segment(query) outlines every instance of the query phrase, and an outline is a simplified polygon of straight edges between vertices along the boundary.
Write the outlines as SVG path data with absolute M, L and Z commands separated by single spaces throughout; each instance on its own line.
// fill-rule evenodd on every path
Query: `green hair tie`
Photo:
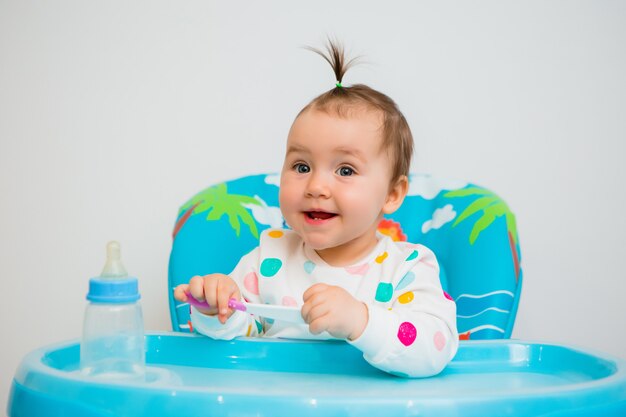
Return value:
M 337 88 L 343 88 L 342 84 L 340 83 L 342 82 L 337 82 L 336 85 Z

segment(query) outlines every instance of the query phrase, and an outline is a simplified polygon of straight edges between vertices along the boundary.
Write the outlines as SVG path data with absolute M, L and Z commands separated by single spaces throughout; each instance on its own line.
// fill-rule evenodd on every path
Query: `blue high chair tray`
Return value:
M 406 379 L 390 375 L 376 369 L 364 361 L 360 352 L 344 342 L 296 341 L 242 338 L 231 341 L 217 341 L 205 337 L 175 333 L 151 334 L 146 337 L 148 374 L 145 382 L 103 381 L 78 373 L 79 345 L 75 342 L 39 349 L 26 356 L 15 375 L 8 410 L 9 417 L 58 416 L 102 417 L 107 416 L 299 416 L 486 416 L 490 415 L 609 416 L 626 415 L 626 361 L 558 345 L 503 340 L 462 342 L 458 354 L 441 375 L 423 379 Z

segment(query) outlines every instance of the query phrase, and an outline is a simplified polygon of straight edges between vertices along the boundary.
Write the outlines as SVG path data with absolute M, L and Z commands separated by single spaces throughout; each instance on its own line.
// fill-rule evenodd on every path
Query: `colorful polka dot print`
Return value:
M 346 267 L 344 268 L 346 272 L 352 275 L 356 275 L 365 276 L 369 270 L 371 266 L 367 263 L 359 265 Z
M 262 276 L 267 277 L 273 277 L 279 271 L 282 266 L 282 261 L 277 258 L 267 258 L 262 261 L 260 268 L 260 272 Z
M 417 330 L 413 324 L 409 322 L 403 322 L 399 327 L 398 331 L 397 336 L 401 343 L 406 346 L 413 344 L 417 336 Z
M 439 351 L 441 352 L 444 348 L 446 343 L 446 341 L 445 337 L 442 332 L 438 331 L 437 331 L 434 336 L 434 340 L 433 338 L 435 348 Z
M 308 260 L 303 264 L 303 268 L 307 274 L 311 274 L 315 268 L 317 266 L 312 261 Z
M 398 302 L 400 302 L 402 304 L 407 304 L 414 300 L 414 293 L 410 291 L 403 294 L 398 297 Z
M 376 262 L 377 263 L 382 264 L 388 256 L 388 254 L 386 251 L 381 254 L 382 255 L 377 256 L 375 260 Z
M 388 283 L 381 282 L 378 285 L 376 292 L 375 300 L 381 302 L 385 302 L 390 301 L 393 295 L 393 288 L 392 284 Z
M 417 250 L 414 250 L 406 259 L 406 261 L 410 261 L 415 259 L 417 258 L 419 254 Z
M 249 272 L 244 278 L 244 281 L 243 281 L 245 289 L 251 293 L 259 296 L 258 279 L 257 274 L 253 272 Z
M 415 275 L 412 271 L 408 271 L 404 276 L 397 285 L 395 289 L 397 291 L 401 290 L 405 288 L 415 280 Z

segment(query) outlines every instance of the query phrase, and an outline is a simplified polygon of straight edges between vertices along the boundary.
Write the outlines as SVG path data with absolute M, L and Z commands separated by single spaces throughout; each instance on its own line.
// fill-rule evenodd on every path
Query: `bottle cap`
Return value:
M 90 279 L 89 284 L 89 291 L 86 298 L 91 302 L 102 303 L 127 303 L 134 302 L 140 299 L 140 295 L 138 291 L 138 280 L 134 277 L 130 277 L 123 279 L 113 280 L 100 277 L 95 277 Z
M 127 303 L 137 301 L 140 297 L 138 290 L 138 280 L 134 277 L 129 277 L 121 261 L 121 257 L 120 246 L 118 242 L 112 241 L 107 244 L 107 260 L 100 276 L 91 278 L 89 282 L 89 291 L 86 298 L 91 302 L 102 303 Z

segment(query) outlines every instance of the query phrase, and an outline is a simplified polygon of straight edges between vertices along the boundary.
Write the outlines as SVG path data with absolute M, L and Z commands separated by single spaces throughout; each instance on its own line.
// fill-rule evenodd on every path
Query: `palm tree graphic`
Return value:
M 490 226 L 498 217 L 505 216 L 510 248 L 513 256 L 516 275 L 516 279 L 519 275 L 519 259 L 517 251 L 518 239 L 515 216 L 504 201 L 492 192 L 482 188 L 474 186 L 450 191 L 444 194 L 444 198 L 451 198 L 473 196 L 479 196 L 459 216 L 451 226 L 454 227 L 474 214 L 482 211 L 482 215 L 476 221 L 470 233 L 469 239 L 470 245 L 473 245 L 478 238 L 481 232 Z
M 240 235 L 241 227 L 241 222 L 248 226 L 249 231 L 257 240 L 259 236 L 255 220 L 250 213 L 244 206 L 244 204 L 262 205 L 259 201 L 252 197 L 244 195 L 228 194 L 226 183 L 222 183 L 215 186 L 210 187 L 196 195 L 181 207 L 179 214 L 183 212 L 176 224 L 173 233 L 173 238 L 178 233 L 190 216 L 202 213 L 207 211 L 206 221 L 214 221 L 220 219 L 223 215 L 227 215 L 229 223 L 238 237 Z

